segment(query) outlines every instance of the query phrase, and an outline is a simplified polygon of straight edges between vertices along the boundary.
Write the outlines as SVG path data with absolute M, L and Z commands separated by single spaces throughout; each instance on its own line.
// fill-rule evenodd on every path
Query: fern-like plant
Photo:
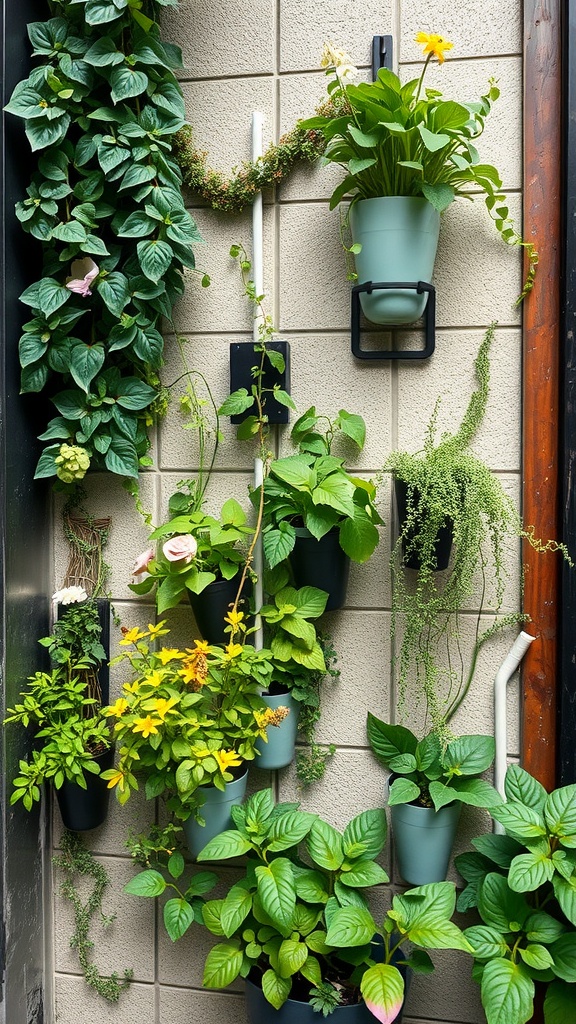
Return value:
M 393 451 L 383 467 L 406 486 L 406 512 L 391 559 L 393 587 L 393 637 L 399 637 L 397 660 L 399 680 L 399 701 L 402 706 L 409 682 L 417 692 L 423 692 L 433 728 L 441 731 L 450 721 L 469 690 L 475 670 L 478 653 L 483 644 L 497 632 L 523 618 L 519 614 L 503 615 L 502 611 L 508 574 L 505 562 L 505 545 L 510 538 L 524 536 L 539 550 L 562 548 L 554 542 L 540 543 L 531 530 L 524 530 L 519 512 L 496 475 L 469 449 L 485 415 L 490 379 L 489 352 L 496 326 L 493 322 L 486 332 L 474 364 L 477 383 L 459 429 L 436 440 L 439 399 L 426 432 L 423 450 L 413 455 L 404 451 Z M 468 665 L 461 649 L 460 612 L 479 586 L 480 596 L 472 653 Z M 446 572 L 436 572 L 436 545 L 438 532 L 447 525 L 452 529 L 453 539 L 451 561 Z M 405 563 L 417 561 L 419 566 L 414 572 L 406 571 Z M 491 580 L 492 597 L 487 596 L 487 579 Z

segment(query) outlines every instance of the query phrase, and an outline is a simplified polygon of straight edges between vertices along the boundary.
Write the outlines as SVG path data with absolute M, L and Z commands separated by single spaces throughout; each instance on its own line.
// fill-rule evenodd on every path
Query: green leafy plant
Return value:
M 101 769 L 95 758 L 110 748 L 112 741 L 108 724 L 102 712 L 96 671 L 105 653 L 100 643 L 97 608 L 93 602 L 85 601 L 68 607 L 52 634 L 38 642 L 50 651 L 54 666 L 49 672 L 39 671 L 30 677 L 27 689 L 20 694 L 21 702 L 6 711 L 5 723 L 17 722 L 26 729 L 33 729 L 33 745 L 30 755 L 20 760 L 10 804 L 21 800 L 26 810 L 31 810 L 34 803 L 40 800 L 42 783 L 48 782 L 59 790 L 67 780 L 87 789 L 86 773 L 100 775 Z
M 481 997 L 488 1024 L 524 1024 L 533 1017 L 535 992 L 537 983 L 546 987 L 543 1011 L 545 1024 L 569 1021 L 573 1015 L 576 996 L 576 785 L 555 789 L 549 796 L 537 780 L 517 765 L 510 765 L 505 780 L 506 802 L 491 810 L 492 816 L 504 827 L 504 834 L 484 835 L 472 841 L 476 852 L 462 854 L 455 859 L 456 866 L 468 883 L 458 900 L 459 909 L 476 908 L 483 923 L 465 929 L 465 935 L 475 951 L 474 978 L 481 984 Z
M 289 996 L 326 1010 L 339 1004 L 365 1001 L 369 1009 L 383 1022 L 394 1021 L 404 999 L 404 981 L 399 965 L 427 972 L 434 968 L 424 947 L 471 950 L 461 931 L 450 921 L 455 905 L 455 891 L 452 883 L 435 883 L 396 895 L 380 929 L 371 915 L 364 890 L 389 880 L 376 860 L 386 841 L 386 822 L 383 810 L 368 810 L 354 817 L 342 833 L 316 815 L 300 811 L 297 804 L 274 803 L 271 789 L 259 791 L 231 812 L 236 826 L 211 840 L 200 854 L 198 861 L 223 861 L 245 855 L 244 875 L 229 888 L 225 897 L 203 903 L 202 922 L 220 940 L 207 955 L 202 983 L 209 989 L 225 988 L 241 976 L 261 985 L 267 1001 L 278 1010 Z M 178 900 L 193 901 L 169 880 L 159 871 L 144 871 L 128 884 L 127 891 L 142 896 L 156 896 L 175 888 Z M 164 921 L 174 942 L 184 933 L 175 917 Z M 420 948 L 408 956 L 400 947 L 405 940 Z M 340 1000 L 328 987 L 340 991 Z
M 506 543 L 523 536 L 538 550 L 559 550 L 567 557 L 564 547 L 554 541 L 540 542 L 531 529 L 524 529 L 519 512 L 496 474 L 469 448 L 484 418 L 490 383 L 489 349 L 494 339 L 495 323 L 487 329 L 474 364 L 478 386 L 471 397 L 459 428 L 436 439 L 438 399 L 421 452 L 393 451 L 383 467 L 406 486 L 406 514 L 391 556 L 392 590 L 392 636 L 399 639 L 397 658 L 400 704 L 402 708 L 409 683 L 413 694 L 424 694 L 434 730 L 440 731 L 449 723 L 470 689 L 480 649 L 499 631 L 524 619 L 518 614 L 503 615 L 502 611 L 508 575 L 505 559 Z M 476 616 L 472 652 L 467 660 L 461 648 L 460 613 L 475 592 L 481 595 L 480 608 Z M 436 543 L 439 532 L 448 523 L 453 537 L 451 561 L 446 572 L 436 572 Z M 418 570 L 406 570 L 403 560 L 416 555 Z
M 61 839 L 62 854 L 53 859 L 54 865 L 66 875 L 60 889 L 60 894 L 71 902 L 74 913 L 74 931 L 70 941 L 70 947 L 76 950 L 86 983 L 101 996 L 110 1002 L 117 1002 L 133 976 L 133 970 L 125 970 L 122 982 L 116 972 L 109 975 L 102 975 L 92 961 L 94 942 L 90 937 L 90 931 L 94 915 L 99 914 L 102 926 L 106 929 L 113 921 L 116 915 L 108 916 L 102 912 L 102 902 L 104 894 L 111 882 L 105 868 L 84 845 L 80 836 L 76 833 L 64 830 Z M 75 883 L 78 876 L 82 878 L 91 878 L 94 882 L 94 886 L 87 900 Z
M 254 530 L 247 523 L 247 517 L 239 503 L 231 497 L 224 503 L 219 519 L 202 511 L 183 512 L 179 510 L 188 498 L 181 491 L 172 497 L 170 504 L 171 518 L 152 532 L 149 540 L 163 542 L 157 551 L 151 547 L 137 559 L 134 570 L 136 574 L 147 572 L 147 577 L 139 583 L 129 585 L 131 590 L 138 594 L 150 593 L 156 587 L 156 599 L 159 615 L 176 605 L 187 592 L 199 594 L 212 582 L 219 579 L 233 579 L 239 575 L 246 560 L 246 552 L 239 545 L 253 536 Z
M 481 162 L 476 146 L 494 102 L 501 95 L 494 79 L 490 79 L 487 92 L 477 102 L 463 103 L 444 99 L 440 91 L 423 87 L 428 63 L 434 56 L 443 64 L 445 51 L 453 45 L 438 35 L 419 33 L 416 40 L 424 46 L 428 55 L 420 77 L 403 85 L 396 74 L 385 68 L 380 69 L 374 82 L 355 85 L 347 80 L 356 72 L 348 56 L 329 46 L 325 47 L 322 63 L 330 80 L 327 93 L 334 106 L 333 110 L 300 122 L 302 129 L 321 131 L 327 143 L 323 158 L 329 163 L 336 163 L 344 169 L 345 177 L 335 189 L 330 202 L 331 210 L 351 195 L 353 200 L 387 196 L 423 196 L 441 213 L 458 197 L 471 199 L 470 189 L 481 192 L 496 228 L 506 244 L 523 246 L 528 254 L 529 270 L 521 298 L 532 288 L 538 257 L 533 244 L 522 240 L 511 220 L 499 173 L 494 166 Z
M 191 246 L 201 238 L 182 201 L 180 171 L 172 155 L 172 140 L 185 122 L 184 102 L 172 68 L 182 65 L 178 48 L 161 40 L 157 19 L 160 10 L 178 0 L 57 0 L 52 6 L 57 16 L 27 27 L 36 64 L 28 78 L 17 86 L 5 110 L 23 119 L 32 150 L 40 155 L 26 197 L 15 208 L 23 228 L 43 244 L 43 276 L 27 288 L 20 299 L 32 311 L 20 341 L 23 393 L 38 393 L 46 388 L 58 412 L 40 438 L 48 443 L 38 463 L 36 477 L 56 477 L 69 489 L 90 467 L 137 479 L 140 467 L 150 464 L 148 429 L 163 400 L 158 375 L 163 353 L 162 317 L 171 318 L 172 305 L 183 289 L 182 270 L 196 266 Z
M 332 443 L 337 435 L 347 437 L 361 451 L 365 440 L 365 425 L 362 417 L 341 410 L 334 420 L 316 413 L 315 407 L 311 407 L 294 423 L 290 437 L 298 445 L 299 453 L 272 461 L 263 486 L 264 504 L 263 544 L 266 561 L 272 569 L 289 556 L 295 544 L 295 525 L 304 526 L 318 541 L 334 527 L 338 527 L 340 546 L 352 560 L 361 563 L 369 558 L 379 542 L 378 526 L 382 520 L 374 504 L 375 488 L 373 482 L 349 475 L 342 460 L 331 454 Z
M 493 765 L 495 746 L 493 736 L 467 735 L 442 742 L 438 735 L 432 731 L 420 741 L 411 731 L 403 726 L 387 724 L 368 712 L 367 731 L 371 748 L 378 761 L 395 776 L 390 786 L 388 802 L 390 806 L 402 803 L 413 803 L 438 810 L 455 801 L 473 806 L 490 808 L 500 803 L 501 799 L 495 788 L 479 776 Z
M 250 644 L 236 642 L 235 636 L 241 633 L 243 613 L 232 610 L 227 618 L 231 635 L 231 642 L 224 646 L 212 646 L 203 641 L 195 641 L 194 648 L 185 651 L 164 647 L 155 652 L 150 643 L 169 632 L 162 622 L 145 630 L 125 630 L 120 645 L 130 649 L 115 658 L 112 664 L 128 661 L 132 677 L 123 687 L 123 695 L 103 713 L 115 720 L 114 733 L 120 754 L 118 765 L 103 774 L 122 805 L 143 781 L 147 799 L 163 796 L 169 810 L 179 819 L 186 819 L 193 813 L 201 820 L 198 811 L 203 802 L 203 787 L 210 784 L 221 789 L 234 778 L 233 769 L 245 769 L 245 763 L 254 760 L 256 739 L 265 737 L 270 713 L 260 696 L 260 690 L 266 688 L 272 673 L 271 653 L 265 649 L 257 651 Z

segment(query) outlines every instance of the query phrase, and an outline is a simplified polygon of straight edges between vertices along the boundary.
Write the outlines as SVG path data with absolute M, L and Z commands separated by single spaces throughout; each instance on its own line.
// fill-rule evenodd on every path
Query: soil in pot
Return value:
M 350 565 L 350 559 L 341 548 L 339 541 L 339 527 L 334 527 L 318 541 L 305 527 L 296 527 L 296 539 L 294 548 L 289 557 L 290 564 L 296 587 L 312 586 L 326 591 L 329 595 L 325 611 L 340 609 L 345 603 Z
M 436 571 L 443 571 L 448 567 L 453 541 L 453 522 L 447 518 L 444 526 L 440 528 L 435 541 L 435 563 L 433 567 Z M 403 563 L 406 568 L 418 570 L 422 567 L 418 551 L 413 548 L 410 542 L 417 536 L 417 529 L 414 529 L 402 543 Z M 394 477 L 394 487 L 399 521 L 402 525 L 406 519 L 408 487 L 404 480 Z M 419 493 L 415 488 L 414 493 L 414 502 L 419 503 Z M 405 554 L 408 547 L 409 555 Z
M 107 781 L 92 773 L 86 771 L 85 776 L 87 786 L 86 790 L 74 782 L 65 780 L 61 788 L 55 790 L 57 801 L 64 826 L 71 831 L 88 831 L 102 825 L 107 817 L 110 793 Z M 114 748 L 111 748 L 94 757 L 102 772 L 111 768 L 114 760 Z

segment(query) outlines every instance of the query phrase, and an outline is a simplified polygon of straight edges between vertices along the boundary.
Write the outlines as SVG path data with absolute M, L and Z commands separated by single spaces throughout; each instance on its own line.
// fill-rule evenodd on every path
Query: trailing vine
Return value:
M 103 927 L 109 926 L 115 917 L 104 915 L 102 908 L 103 895 L 111 881 L 105 869 L 85 847 L 78 833 L 65 831 L 62 836 L 62 855 L 54 858 L 54 864 L 67 876 L 61 887 L 61 894 L 71 902 L 74 910 L 74 930 L 70 942 L 71 948 L 76 950 L 87 984 L 93 988 L 104 998 L 111 1002 L 117 1002 L 121 994 L 128 986 L 133 974 L 133 970 L 125 970 L 122 981 L 115 971 L 110 977 L 101 975 L 91 958 L 94 944 L 89 937 L 93 916 L 99 914 Z M 94 887 L 86 902 L 83 902 L 76 884 L 76 876 L 87 877 L 93 879 Z
M 15 209 L 23 229 L 42 244 L 43 276 L 24 291 L 20 300 L 32 310 L 19 344 L 22 393 L 36 393 L 47 389 L 57 412 L 40 438 L 47 444 L 37 466 L 36 477 L 58 477 L 60 487 L 70 490 L 91 468 L 137 479 L 141 467 L 151 464 L 148 431 L 166 404 L 158 373 L 163 360 L 162 317 L 170 319 L 174 302 L 183 291 L 183 268 L 196 268 L 191 245 L 201 238 L 182 201 L 182 175 L 172 155 L 172 141 L 185 122 L 184 99 L 172 69 L 182 65 L 179 48 L 162 41 L 156 17 L 163 6 L 175 6 L 179 0 L 49 0 L 50 20 L 27 26 L 36 64 L 28 79 L 18 84 L 6 109 L 25 121 L 27 138 L 39 159 L 25 198 Z

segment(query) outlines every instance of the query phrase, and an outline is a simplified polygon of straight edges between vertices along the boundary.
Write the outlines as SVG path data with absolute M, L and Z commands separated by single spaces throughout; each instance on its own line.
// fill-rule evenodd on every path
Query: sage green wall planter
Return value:
M 400 804 L 390 807 L 392 831 L 398 868 L 403 879 L 413 885 L 418 885 L 445 880 L 462 805 L 459 801 L 435 811 L 433 808 L 421 807 L 411 804 Z
M 371 281 L 375 283 L 424 281 L 430 283 L 432 279 L 440 226 L 440 215 L 425 198 L 393 196 L 361 200 L 352 204 L 350 211 L 350 219 L 353 241 L 363 247 L 355 257 L 358 285 Z M 371 322 L 382 325 L 400 325 L 412 323 L 422 315 L 426 306 L 427 294 L 419 294 L 414 290 L 392 290 L 359 295 L 363 313 Z
M 288 707 L 290 714 L 277 726 L 272 725 L 267 728 L 268 743 L 258 738 L 255 749 L 260 753 L 254 762 L 256 768 L 271 770 L 276 770 L 287 766 L 293 761 L 295 753 L 295 747 L 298 725 L 298 715 L 299 705 L 289 693 L 274 695 L 263 694 L 262 699 L 270 709 L 275 710 L 282 706 Z
M 221 832 L 234 827 L 231 815 L 231 810 L 234 805 L 241 804 L 245 798 L 248 774 L 247 769 L 241 777 L 225 784 L 224 791 L 212 786 L 202 787 L 206 798 L 200 812 L 206 823 L 204 826 L 200 825 L 193 816 L 182 823 L 188 848 L 193 858 L 197 857 L 200 852 L 208 842 Z

